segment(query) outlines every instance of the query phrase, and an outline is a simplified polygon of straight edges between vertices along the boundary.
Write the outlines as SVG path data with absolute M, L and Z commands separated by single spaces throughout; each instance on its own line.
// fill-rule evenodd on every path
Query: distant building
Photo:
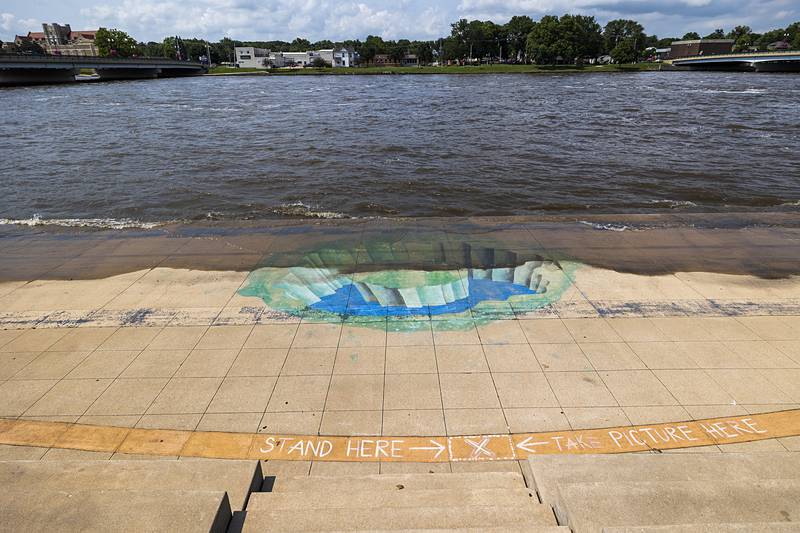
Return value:
M 340 67 L 350 67 L 356 64 L 356 55 L 353 50 L 345 49 L 324 49 L 312 51 L 294 52 L 273 52 L 269 50 L 250 47 L 235 47 L 236 66 L 242 68 L 276 68 L 297 66 L 302 67 L 311 66 L 316 59 L 321 59 L 327 64 L 335 68 Z
M 235 47 L 235 63 L 237 67 L 244 68 L 269 68 L 269 64 L 270 50 L 252 47 Z
M 671 47 L 667 47 L 665 48 L 656 48 L 654 51 L 654 56 L 657 61 L 662 61 L 669 58 L 671 55 Z
M 19 45 L 24 41 L 31 41 L 40 45 L 49 55 L 59 55 L 97 56 L 99 53 L 95 43 L 96 34 L 97 30 L 72 31 L 69 24 L 61 25 L 54 23 L 42 24 L 43 32 L 30 32 L 25 36 L 16 36 L 15 43 Z
M 731 39 L 701 39 L 695 40 L 676 41 L 671 43 L 669 59 L 689 57 L 725 54 L 732 53 L 735 41 Z
M 769 44 L 766 48 L 770 51 L 783 51 L 790 50 L 791 48 L 790 44 L 786 41 L 777 41 Z
M 391 59 L 388 54 L 376 54 L 371 62 L 376 66 L 419 66 L 419 58 L 414 54 L 406 54 L 398 61 Z

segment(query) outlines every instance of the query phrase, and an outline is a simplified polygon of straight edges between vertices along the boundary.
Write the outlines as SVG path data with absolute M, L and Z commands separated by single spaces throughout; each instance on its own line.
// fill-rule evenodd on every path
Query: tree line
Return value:
M 437 40 L 388 40 L 372 35 L 363 40 L 330 41 L 324 40 L 313 42 L 299 37 L 291 41 L 238 41 L 226 37 L 217 42 L 169 37 L 160 42 L 138 42 L 121 30 L 101 28 L 96 35 L 96 42 L 100 55 L 125 57 L 138 56 L 196 60 L 209 54 L 211 63 L 234 62 L 234 47 L 250 46 L 278 51 L 301 51 L 317 49 L 348 48 L 359 54 L 362 62 L 369 63 L 379 54 L 384 54 L 397 63 L 407 54 L 415 54 L 423 65 L 435 60 L 465 62 L 483 60 L 545 64 L 570 63 L 609 54 L 617 63 L 632 63 L 646 58 L 648 49 L 667 47 L 676 40 L 728 38 L 735 41 L 734 51 L 765 50 L 772 43 L 785 40 L 793 49 L 800 49 L 800 22 L 759 34 L 747 26 L 738 26 L 727 32 L 720 28 L 705 36 L 691 31 L 680 37 L 661 38 L 646 34 L 642 25 L 634 20 L 621 19 L 613 20 L 602 26 L 591 16 L 565 14 L 561 17 L 548 15 L 537 21 L 526 15 L 514 16 L 506 24 L 497 24 L 491 21 L 461 19 L 451 24 L 450 34 Z

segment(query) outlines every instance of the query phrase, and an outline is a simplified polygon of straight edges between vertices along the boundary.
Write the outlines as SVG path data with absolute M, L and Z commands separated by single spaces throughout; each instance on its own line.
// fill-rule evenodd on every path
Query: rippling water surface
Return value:
M 736 210 L 787 205 L 800 201 L 800 77 L 791 75 L 655 72 L 634 74 L 237 77 L 211 77 L 0 89 L 0 219 L 133 219 L 147 222 L 211 218 L 254 219 L 282 216 L 405 216 L 506 215 L 563 212 L 634 212 L 675 209 Z

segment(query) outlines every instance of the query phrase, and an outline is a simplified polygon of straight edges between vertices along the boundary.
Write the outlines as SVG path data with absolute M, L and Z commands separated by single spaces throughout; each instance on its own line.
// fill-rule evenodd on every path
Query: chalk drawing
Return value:
M 306 254 L 296 259 L 297 266 L 266 266 L 251 272 L 239 294 L 243 296 L 258 297 L 271 309 L 292 316 L 334 321 L 345 319 L 354 324 L 369 326 L 385 318 L 393 319 L 395 330 L 413 330 L 419 327 L 415 320 L 433 318 L 445 329 L 462 329 L 499 318 L 501 314 L 513 315 L 515 311 L 531 311 L 548 305 L 558 300 L 571 285 L 577 264 L 532 254 L 517 253 L 489 248 L 461 247 L 432 262 L 426 254 L 412 258 L 397 251 L 397 258 L 383 250 L 379 260 L 362 263 L 352 259 L 351 252 L 328 249 Z M 404 268 L 382 268 L 387 265 L 399 264 Z

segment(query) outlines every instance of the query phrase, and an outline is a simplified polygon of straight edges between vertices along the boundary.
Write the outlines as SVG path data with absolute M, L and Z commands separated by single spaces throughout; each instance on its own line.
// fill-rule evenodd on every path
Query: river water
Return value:
M 0 89 L 0 219 L 133 220 L 147 222 L 208 219 L 244 220 L 291 216 L 437 216 L 669 211 L 674 210 L 725 211 L 786 208 L 800 201 L 800 77 L 791 75 L 681 72 L 652 72 L 631 74 L 207 77 Z

